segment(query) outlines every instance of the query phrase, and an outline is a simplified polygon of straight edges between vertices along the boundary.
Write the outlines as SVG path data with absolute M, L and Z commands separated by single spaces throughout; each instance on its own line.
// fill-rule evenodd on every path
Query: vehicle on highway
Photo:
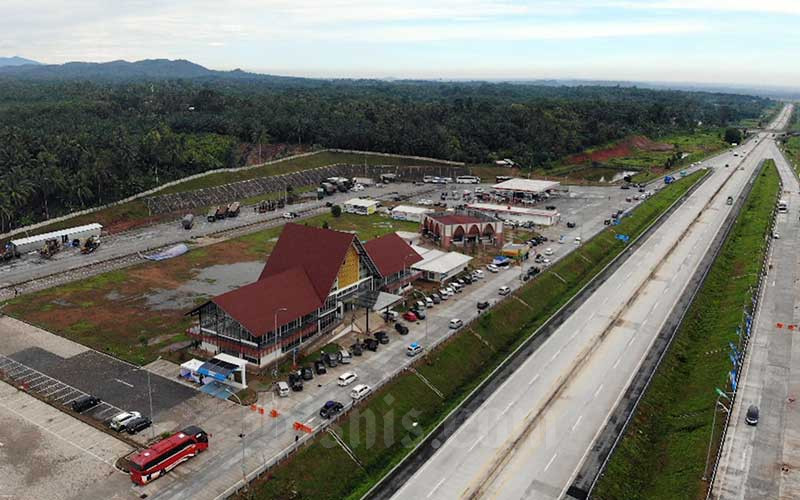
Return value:
M 481 301 L 477 303 L 477 309 L 479 310 L 483 310 L 488 308 L 490 304 L 489 303 L 488 301 Z
M 340 402 L 331 400 L 326 402 L 322 407 L 319 412 L 320 417 L 327 419 L 331 418 L 340 413 L 344 409 L 344 405 Z
M 190 426 L 175 434 L 154 444 L 148 448 L 132 456 L 129 461 L 131 480 L 139 485 L 143 485 L 163 475 L 185 461 L 208 449 L 208 436 L 201 428 L 194 426 Z
M 130 412 L 122 412 L 116 415 L 110 420 L 109 424 L 110 428 L 116 431 L 121 431 L 127 421 L 136 418 L 141 417 L 140 413 L 136 411 L 132 411 Z
M 367 396 L 371 391 L 370 385 L 363 384 L 359 384 L 352 389 L 350 393 L 351 398 L 355 400 L 359 400 Z
M 412 311 L 408 311 L 403 314 L 403 319 L 410 322 L 414 322 L 418 320 L 418 318 L 416 314 Z
M 544 255 L 547 256 L 552 256 L 554 253 L 553 249 L 549 247 L 545 249 Z
M 361 344 L 357 342 L 355 343 L 354 343 L 350 346 L 350 350 L 354 356 L 361 356 L 363 353 L 363 348 Z
M 377 351 L 379 344 L 377 340 L 373 338 L 368 338 L 364 340 L 364 347 L 368 350 L 375 352 Z
M 759 418 L 759 408 L 755 405 L 750 405 L 748 409 L 746 414 L 745 421 L 748 425 L 754 426 L 758 424 Z
M 421 345 L 415 342 L 408 345 L 406 351 L 406 355 L 410 357 L 416 356 L 417 354 L 421 353 L 423 349 Z
M 733 198 L 732 196 L 728 196 L 726 202 L 727 205 L 732 205 L 733 203 Z
M 309 381 L 313 379 L 314 377 L 314 373 L 311 367 L 305 366 L 301 368 L 301 376 L 304 381 Z
M 327 371 L 325 364 L 322 360 L 316 360 L 315 362 L 314 360 L 314 365 L 315 373 L 318 375 L 325 374 Z
M 373 334 L 374 338 L 381 344 L 387 344 L 389 343 L 389 339 L 388 334 L 384 331 L 378 331 Z
M 574 243 L 577 245 L 580 245 L 582 242 L 582 238 L 580 236 L 576 236 L 574 239 Z
M 468 176 L 458 176 L 456 179 L 456 183 L 467 184 L 479 184 L 481 180 L 479 177 L 475 176 L 471 176 L 467 175 Z
M 788 202 L 785 200 L 781 199 L 778 203 L 778 213 L 787 213 L 788 211 Z
M 409 333 L 409 328 L 405 325 L 399 322 L 395 324 L 395 330 L 401 335 L 405 335 Z
M 778 239 L 780 238 L 780 234 L 776 231 L 773 232 L 773 237 L 774 239 Z
M 290 393 L 290 389 L 288 384 L 283 381 L 277 381 L 274 388 L 276 394 L 280 397 L 288 397 Z
M 506 286 L 502 286 L 501 288 L 500 286 L 498 293 L 502 296 L 508 295 L 511 291 L 510 287 Z
M 345 372 L 339 376 L 337 380 L 337 384 L 342 387 L 350 385 L 352 383 L 358 378 L 356 372 Z
M 71 406 L 74 411 L 78 413 L 81 413 L 94 407 L 101 403 L 101 401 L 99 398 L 89 395 L 85 395 L 78 398 L 71 403 Z
M 449 328 L 452 329 L 456 329 L 464 325 L 462 320 L 457 318 L 454 318 L 450 320 L 449 324 Z
M 147 417 L 137 417 L 137 418 L 130 420 L 125 424 L 123 428 L 128 434 L 133 435 L 151 426 L 153 422 Z
M 298 217 L 298 215 L 294 212 L 286 212 L 282 214 L 282 217 L 286 219 L 293 219 Z
M 194 215 L 190 213 L 185 215 L 182 219 L 182 226 L 185 230 L 189 230 L 192 229 L 194 222 Z

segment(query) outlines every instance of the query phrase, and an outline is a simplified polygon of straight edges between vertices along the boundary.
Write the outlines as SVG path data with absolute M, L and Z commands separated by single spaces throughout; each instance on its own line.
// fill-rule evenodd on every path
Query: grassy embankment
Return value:
M 741 120 L 735 124 L 736 127 L 743 128 L 750 128 L 748 129 L 765 127 L 775 119 L 784 106 L 784 102 L 777 101 L 772 105 L 765 109 L 759 118 L 753 118 Z
M 714 388 L 728 388 L 728 373 L 731 369 L 728 342 L 737 342 L 736 328 L 743 322 L 743 306 L 748 303 L 759 274 L 769 226 L 779 189 L 777 170 L 770 160 L 758 179 L 706 280 L 691 306 L 668 352 L 641 401 L 636 413 L 597 486 L 594 496 L 599 499 L 704 499 L 707 486 L 702 480 L 716 397 Z M 721 425 L 716 425 L 713 457 L 722 432 Z
M 222 242 L 194 249 L 185 255 L 162 262 L 149 262 L 23 296 L 8 302 L 3 312 L 90 347 L 138 364 L 146 363 L 163 353 L 162 349 L 174 343 L 189 339 L 184 333 L 193 321 L 183 315 L 193 306 L 208 299 L 207 295 L 193 292 L 192 280 L 202 279 L 206 285 L 210 280 L 199 275 L 211 266 L 228 265 L 243 262 L 264 261 L 280 233 L 280 226 Z M 394 220 L 376 215 L 367 217 L 345 214 L 338 218 L 326 214 L 302 220 L 302 223 L 319 226 L 326 220 L 332 229 L 356 231 L 361 239 L 366 240 L 397 230 L 415 231 L 419 224 Z M 160 302 L 153 297 L 162 297 Z
M 359 497 L 394 465 L 402 459 L 422 436 L 433 428 L 516 347 L 535 332 L 549 317 L 594 276 L 626 246 L 614 237 L 616 232 L 636 237 L 668 207 L 703 176 L 698 172 L 662 190 L 618 225 L 611 227 L 586 243 L 515 293 L 518 300 L 506 300 L 417 363 L 416 369 L 445 396 L 441 399 L 414 374 L 404 373 L 385 386 L 334 427 L 365 467 L 360 467 L 326 434 L 298 452 L 296 456 L 273 471 L 269 479 L 262 478 L 253 485 L 247 498 L 271 499 L 298 498 L 334 499 Z
M 272 176 L 336 164 L 344 164 L 416 165 L 438 166 L 443 164 L 433 162 L 387 156 L 350 154 L 327 152 L 324 152 L 302 158 L 288 159 L 272 164 L 236 172 L 213 174 L 181 183 L 162 190 L 158 194 L 176 193 L 211 187 L 254 178 Z M 66 220 L 46 225 L 33 231 L 28 235 L 33 235 L 99 221 L 109 232 L 117 232 L 179 217 L 181 213 L 170 213 L 151 216 L 143 200 L 135 200 L 130 202 L 114 206 L 92 213 L 73 217 Z M 263 199 L 276 198 L 283 193 L 266 193 L 243 201 L 247 203 L 255 203 Z M 309 186 L 292 186 L 297 194 L 313 188 Z M 203 214 L 206 210 L 194 210 Z

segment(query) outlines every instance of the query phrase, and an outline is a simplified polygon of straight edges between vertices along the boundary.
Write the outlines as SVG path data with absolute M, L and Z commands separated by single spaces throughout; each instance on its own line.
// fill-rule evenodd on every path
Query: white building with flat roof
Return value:
M 10 244 L 15 247 L 18 252 L 22 254 L 41 249 L 46 241 L 54 239 L 58 241 L 62 246 L 70 244 L 77 239 L 79 245 L 82 245 L 86 239 L 93 237 L 99 237 L 102 230 L 102 225 L 98 223 L 93 223 L 87 225 L 79 226 L 40 234 L 28 237 L 12 240 Z
M 523 193 L 531 195 L 538 195 L 557 188 L 560 186 L 560 183 L 555 181 L 540 180 L 536 180 L 517 178 L 515 178 L 493 185 L 492 189 L 499 191 L 518 193 Z
M 549 226 L 556 224 L 560 219 L 560 214 L 555 210 L 537 209 L 513 205 L 506 205 L 487 203 L 473 203 L 466 206 L 470 209 L 476 210 L 501 219 L 526 222 L 531 222 L 536 225 Z
M 380 203 L 376 200 L 357 198 L 346 201 L 343 208 L 346 213 L 351 213 L 359 215 L 370 215 L 375 213 Z
M 411 245 L 414 250 L 424 259 L 412 265 L 412 269 L 420 271 L 426 280 L 441 283 L 445 283 L 459 274 L 466 269 L 472 257 L 456 252 L 446 252 L 434 249 L 429 249 L 415 245 Z
M 409 205 L 399 205 L 391 209 L 391 218 L 398 220 L 403 220 L 417 222 L 421 222 L 425 214 L 433 213 L 434 209 L 426 207 L 422 207 Z

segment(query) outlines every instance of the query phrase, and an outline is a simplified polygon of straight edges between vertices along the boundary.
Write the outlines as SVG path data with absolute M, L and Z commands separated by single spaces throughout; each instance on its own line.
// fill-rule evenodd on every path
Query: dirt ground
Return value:
M 658 143 L 653 141 L 643 136 L 632 136 L 611 146 L 593 151 L 570 156 L 565 161 L 566 164 L 580 164 L 590 162 L 604 162 L 614 158 L 621 158 L 629 156 L 636 150 L 653 151 L 669 151 L 673 149 L 673 145 Z

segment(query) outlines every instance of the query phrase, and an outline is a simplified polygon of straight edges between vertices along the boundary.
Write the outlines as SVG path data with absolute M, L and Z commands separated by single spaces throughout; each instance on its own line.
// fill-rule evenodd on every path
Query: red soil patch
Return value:
M 594 151 L 590 153 L 582 153 L 570 156 L 566 159 L 566 163 L 571 164 L 578 164 L 592 162 L 597 162 L 601 163 L 614 158 L 620 158 L 630 156 L 635 150 L 652 151 L 668 151 L 674 149 L 671 145 L 655 142 L 643 136 L 632 136 L 626 139 L 606 148 Z

